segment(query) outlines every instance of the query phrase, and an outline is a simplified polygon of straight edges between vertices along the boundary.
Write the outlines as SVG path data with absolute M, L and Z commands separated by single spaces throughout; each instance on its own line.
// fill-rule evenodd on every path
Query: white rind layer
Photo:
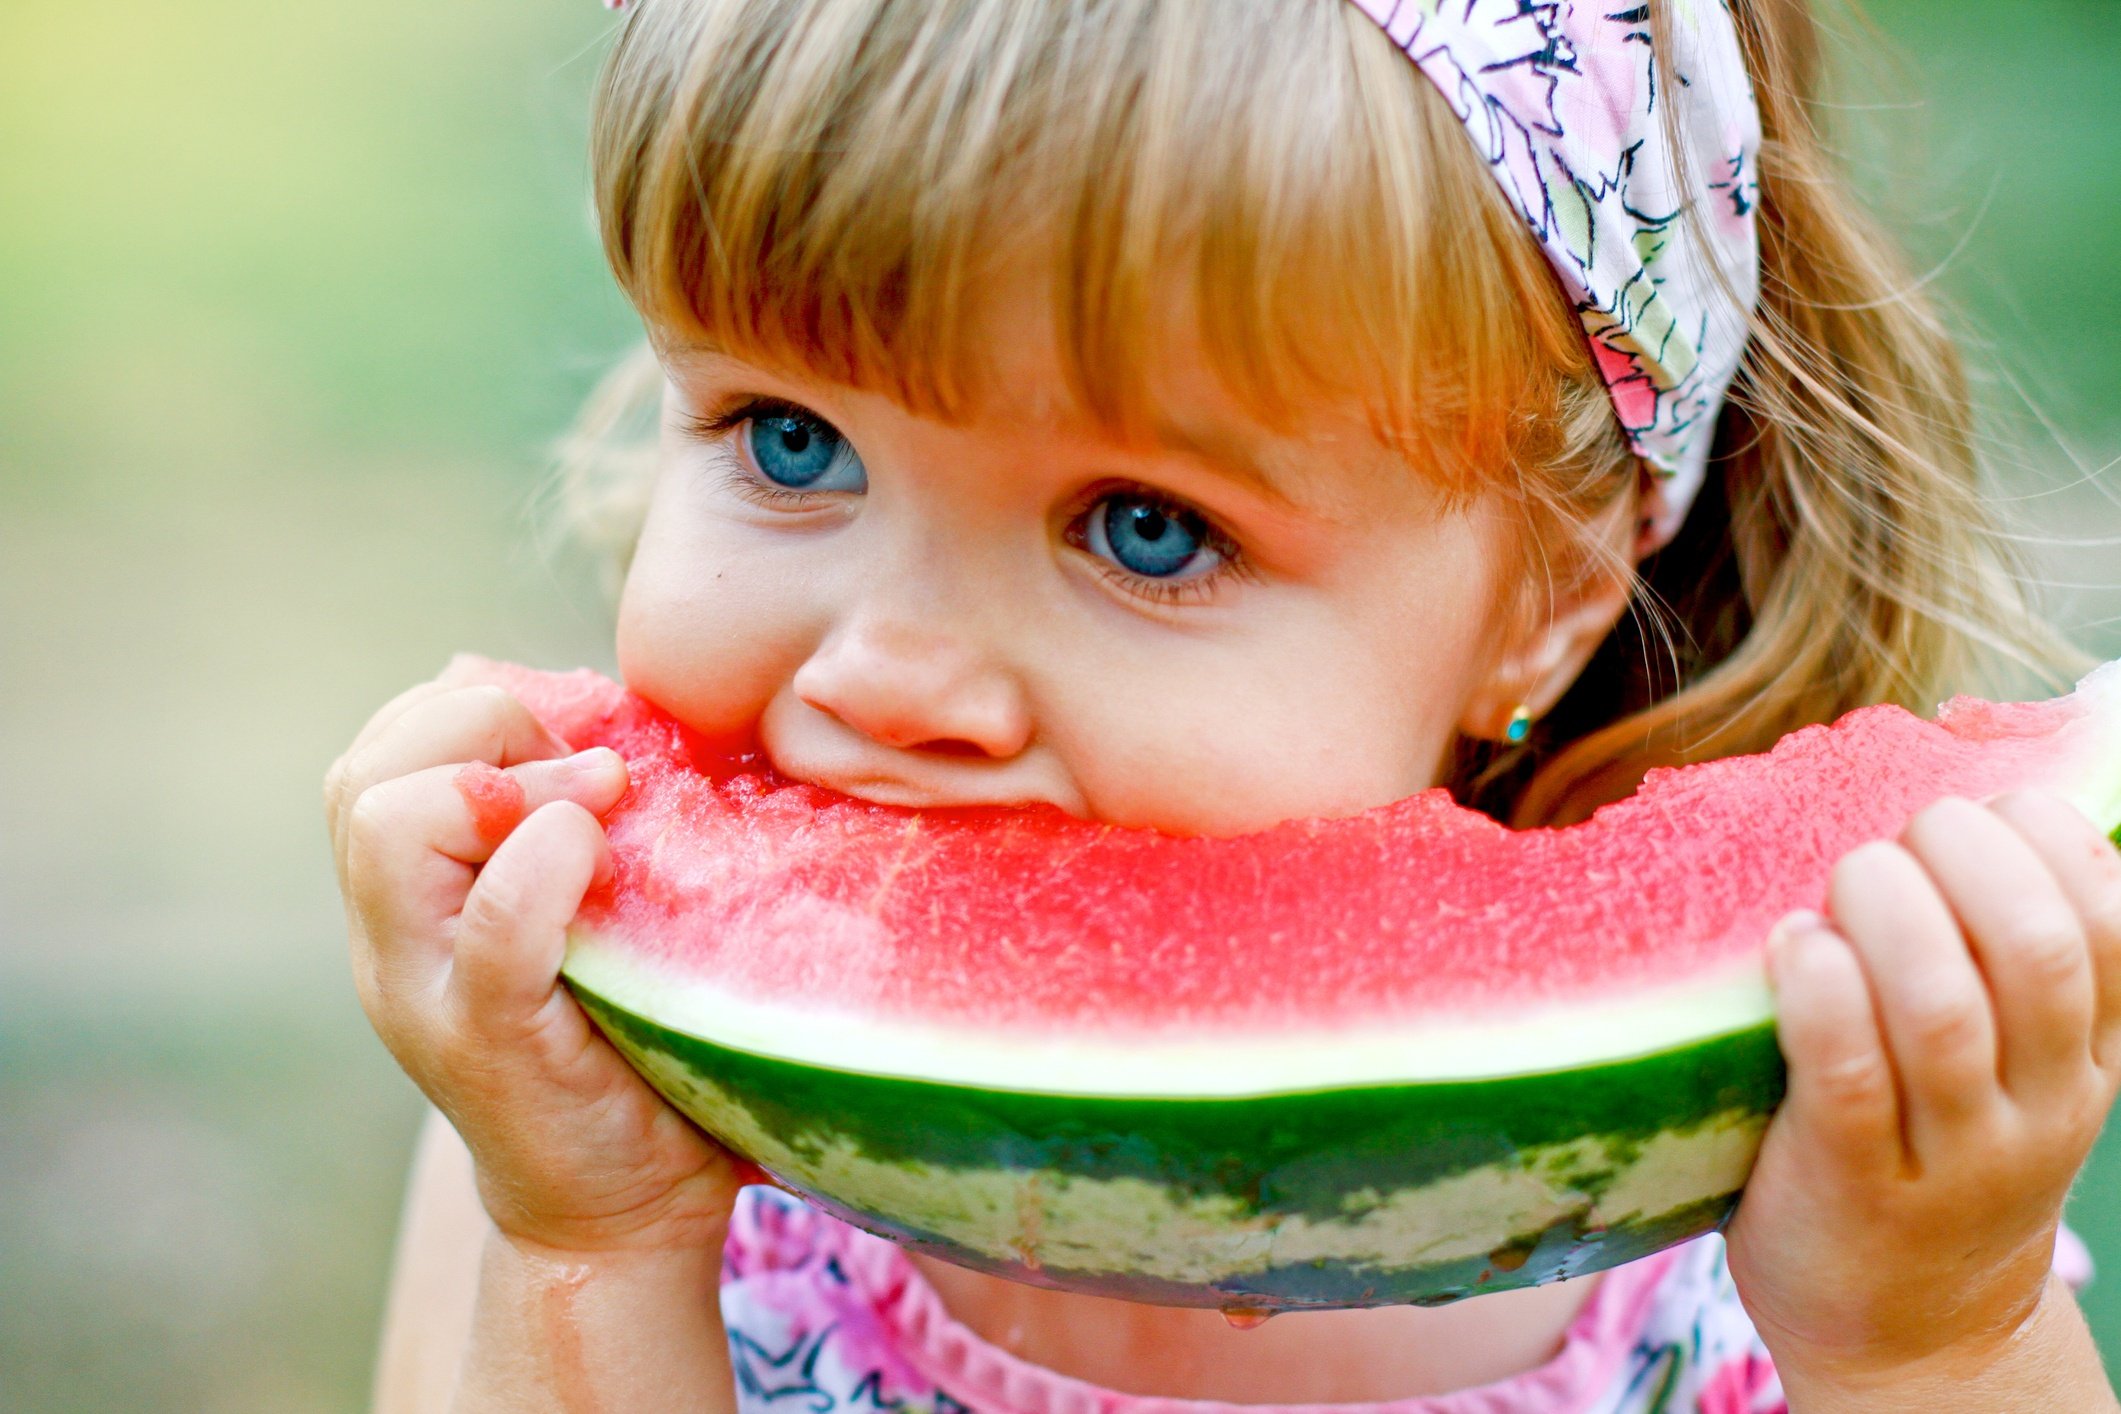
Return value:
M 647 962 L 626 948 L 578 927 L 570 938 L 564 973 L 610 1003 L 668 1029 L 750 1054 L 842 1071 L 1031 1093 L 1137 1097 L 1238 1097 L 1353 1086 L 1503 1078 L 1629 1060 L 1762 1025 L 1772 1018 L 1771 1000 L 1761 963 L 1752 959 L 1681 986 L 1639 991 L 1477 1021 L 1428 1021 L 1418 1026 L 1323 1030 L 1301 1035 L 1168 1039 L 1155 1036 L 1041 1038 L 938 1026 L 753 1001 Z

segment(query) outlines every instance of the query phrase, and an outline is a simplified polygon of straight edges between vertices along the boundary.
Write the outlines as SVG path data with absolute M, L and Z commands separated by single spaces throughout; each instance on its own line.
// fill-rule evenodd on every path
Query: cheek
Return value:
M 670 534 L 659 528 L 652 514 L 625 583 L 616 625 L 616 653 L 625 684 L 712 741 L 747 744 L 767 704 L 814 646 L 817 630 L 809 598 L 736 544 L 716 543 L 711 536 Z
M 1490 557 L 1472 527 L 1396 534 L 1347 550 L 1340 572 L 1300 590 L 1276 593 L 1245 608 L 1242 633 L 1134 657 L 1102 652 L 1055 688 L 1066 692 L 1071 723 L 1067 754 L 1095 817 L 1187 833 L 1234 834 L 1295 818 L 1357 814 L 1438 785 L 1472 689 L 1483 678 L 1495 593 Z
M 1328 632 L 1290 639 L 1192 673 L 1176 664 L 1160 683 L 1122 675 L 1082 674 L 1075 679 L 1067 755 L 1094 818 L 1188 834 L 1230 835 L 1260 829 L 1292 819 L 1357 814 L 1435 785 L 1437 769 L 1451 741 L 1456 715 L 1444 687 L 1456 677 L 1441 661 L 1434 679 L 1417 680 L 1403 666 L 1426 656 L 1418 643 L 1397 654 L 1381 654 L 1365 641 Z

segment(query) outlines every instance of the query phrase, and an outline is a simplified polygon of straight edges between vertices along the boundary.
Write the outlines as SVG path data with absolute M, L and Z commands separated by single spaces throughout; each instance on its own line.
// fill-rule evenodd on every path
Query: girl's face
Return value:
M 915 415 L 887 398 L 756 367 L 706 349 L 668 345 L 659 478 L 620 607 L 617 654 L 628 684 L 709 738 L 756 743 L 785 775 L 875 801 L 918 806 L 1047 802 L 1077 816 L 1180 833 L 1229 834 L 1301 816 L 1352 814 L 1432 786 L 1459 730 L 1494 733 L 1528 685 L 1537 646 L 1504 642 L 1512 527 L 1498 504 L 1448 506 L 1353 417 L 1321 412 L 1292 435 L 1269 435 L 1202 372 L 1171 375 L 1157 445 L 1124 444 L 1074 407 L 1037 321 L 987 320 L 992 396 L 969 419 L 947 424 Z

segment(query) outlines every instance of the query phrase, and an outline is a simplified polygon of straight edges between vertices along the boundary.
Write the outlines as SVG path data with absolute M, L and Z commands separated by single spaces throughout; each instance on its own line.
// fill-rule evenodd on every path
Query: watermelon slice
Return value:
M 1605 1268 L 1716 1227 L 1731 1211 L 1783 1082 L 1760 954 L 1767 928 L 1789 908 L 1820 905 L 1832 862 L 1938 798 L 2037 785 L 2065 792 L 2108 830 L 2121 823 L 2121 663 L 2051 703 L 2002 705 L 1958 698 L 1932 723 L 1884 706 L 1791 735 L 1767 754 L 1652 774 L 1638 794 L 1569 829 L 1512 832 L 1432 791 L 1351 819 L 1297 822 L 1236 839 L 1182 839 L 1028 810 L 914 811 L 865 803 L 706 755 L 678 724 L 604 678 L 492 670 L 568 742 L 612 745 L 630 760 L 633 787 L 608 820 L 617 877 L 578 917 L 564 970 L 575 995 L 629 1060 L 679 1109 L 789 1187 L 861 1226 L 969 1266 L 1043 1284 L 1168 1304 L 1255 1311 L 1446 1300 Z

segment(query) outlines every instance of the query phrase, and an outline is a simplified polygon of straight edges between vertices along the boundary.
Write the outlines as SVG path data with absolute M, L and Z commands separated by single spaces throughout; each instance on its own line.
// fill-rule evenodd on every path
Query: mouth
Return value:
M 906 809 L 931 810 L 977 809 L 1026 810 L 1059 808 L 1053 801 L 1017 791 L 966 789 L 967 783 L 930 783 L 909 780 L 902 776 L 875 774 L 856 775 L 795 771 L 781 765 L 776 772 L 789 780 L 869 804 Z

